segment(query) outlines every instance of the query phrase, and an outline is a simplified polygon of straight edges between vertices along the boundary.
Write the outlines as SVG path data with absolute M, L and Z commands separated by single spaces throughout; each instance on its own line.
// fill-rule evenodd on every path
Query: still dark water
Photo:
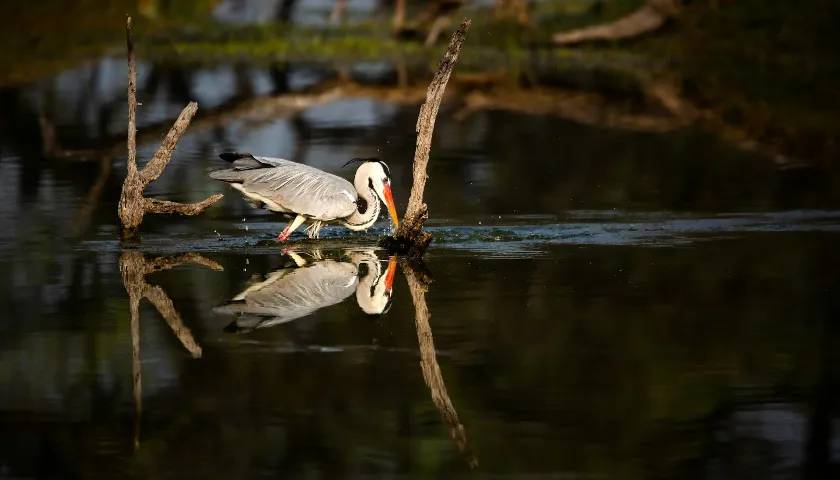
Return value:
M 257 98 L 317 83 L 321 70 L 306 65 L 277 72 L 226 65 L 174 71 L 152 63 L 140 66 L 140 158 L 150 158 L 160 135 L 142 133 L 174 117 L 188 97 L 198 99 L 202 109 L 168 169 L 148 193 L 176 200 L 196 200 L 222 190 L 225 200 L 198 218 L 148 218 L 140 245 L 119 245 L 115 212 L 123 173 L 124 71 L 122 58 L 107 58 L 26 87 L 4 90 L 0 163 L 0 477 L 204 478 L 391 476 L 427 477 L 543 475 L 550 478 L 793 478 L 835 473 L 840 460 L 840 261 L 840 199 L 836 172 L 828 167 L 784 168 L 695 128 L 646 134 L 583 125 L 556 118 L 489 110 L 463 117 L 445 108 L 439 118 L 427 191 L 435 243 L 426 256 L 428 323 L 417 317 L 403 268 L 374 246 L 386 223 L 361 236 L 328 227 L 319 243 L 295 237 L 288 252 L 271 240 L 283 226 L 276 218 L 253 210 L 231 191 L 205 177 L 220 151 L 235 149 L 288 157 L 350 177 L 338 166 L 353 156 L 379 156 L 391 164 L 400 211 L 407 200 L 417 107 L 366 98 L 340 98 L 293 111 L 254 109 L 225 116 L 225 107 L 242 95 Z M 53 125 L 63 149 L 96 149 L 79 160 L 44 156 L 45 124 Z M 163 256 L 198 261 L 127 280 L 119 269 L 161 263 Z M 133 287 L 162 301 L 166 320 L 144 299 L 133 322 L 126 289 Z

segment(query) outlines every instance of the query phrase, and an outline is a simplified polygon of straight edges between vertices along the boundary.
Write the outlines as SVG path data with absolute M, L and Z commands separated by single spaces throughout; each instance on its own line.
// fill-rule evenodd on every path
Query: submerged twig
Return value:
M 168 163 L 178 141 L 189 125 L 197 110 L 197 102 L 191 102 L 183 109 L 153 157 L 142 170 L 138 170 L 136 160 L 136 65 L 133 45 L 131 16 L 126 19 L 126 34 L 128 69 L 128 91 L 127 173 L 123 186 L 119 203 L 118 211 L 122 226 L 122 237 L 130 237 L 134 236 L 146 213 L 176 213 L 184 215 L 196 215 L 221 199 L 223 195 L 215 194 L 200 202 L 186 204 L 145 198 L 142 193 L 146 187 L 160 176 Z
M 421 107 L 416 127 L 417 139 L 413 168 L 413 182 L 406 213 L 394 236 L 384 238 L 382 244 L 389 250 L 405 254 L 411 257 L 421 257 L 431 241 L 432 236 L 421 228 L 428 217 L 428 207 L 423 201 L 423 193 L 428 176 L 426 172 L 436 117 L 447 83 L 456 63 L 467 32 L 471 24 L 470 19 L 464 19 L 458 29 L 453 33 L 447 50 L 428 88 L 425 101 Z

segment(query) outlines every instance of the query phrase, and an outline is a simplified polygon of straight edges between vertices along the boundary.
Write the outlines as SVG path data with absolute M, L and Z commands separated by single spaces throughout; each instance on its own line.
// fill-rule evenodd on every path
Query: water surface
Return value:
M 400 211 L 408 198 L 417 106 L 375 97 L 336 98 L 291 111 L 278 108 L 269 96 L 304 91 L 329 77 L 329 67 L 305 64 L 276 69 L 224 63 L 180 68 L 143 62 L 139 81 L 141 158 L 150 157 L 163 129 L 189 98 L 199 100 L 201 110 L 167 170 L 148 194 L 176 200 L 196 200 L 220 190 L 226 199 L 198 218 L 147 218 L 140 244 L 120 244 L 115 213 L 123 169 L 124 92 L 122 59 L 106 57 L 37 82 L 4 90 L 0 141 L 0 307 L 0 477 L 338 477 L 363 475 L 425 477 L 540 475 L 579 478 L 789 478 L 836 470 L 840 457 L 838 330 L 840 202 L 836 167 L 779 164 L 695 126 L 650 133 L 585 124 L 553 116 L 488 109 L 468 114 L 444 108 L 438 121 L 427 192 L 434 242 L 425 259 L 428 317 L 418 316 L 405 274 L 415 275 L 376 247 L 376 240 L 390 230 L 384 221 L 363 235 L 327 227 L 317 243 L 296 235 L 287 247 L 273 242 L 282 221 L 252 208 L 205 173 L 222 165 L 216 154 L 232 149 L 289 157 L 349 177 L 339 166 L 354 156 L 378 156 L 390 164 Z M 224 311 L 244 290 L 262 283 L 276 299 L 294 290 L 294 301 L 255 312 Z M 129 292 L 154 298 L 161 312 L 145 299 L 132 321 Z M 330 296 L 305 283 L 329 276 Z M 383 66 L 368 62 L 355 67 L 374 79 Z M 58 146 L 43 142 L 49 127 L 56 129 Z M 387 272 L 395 272 L 389 298 L 384 298 Z M 244 108 L 245 100 L 273 108 Z

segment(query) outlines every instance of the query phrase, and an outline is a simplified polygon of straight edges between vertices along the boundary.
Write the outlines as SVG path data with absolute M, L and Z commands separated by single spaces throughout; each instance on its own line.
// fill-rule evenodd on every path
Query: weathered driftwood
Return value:
M 145 198 L 142 193 L 146 187 L 160 176 L 170 160 L 178 140 L 184 133 L 197 109 L 197 102 L 191 102 L 184 108 L 153 157 L 142 170 L 138 170 L 136 158 L 136 66 L 132 34 L 132 18 L 127 16 L 126 27 L 127 56 L 128 64 L 128 92 L 127 173 L 123 186 L 118 208 L 118 212 L 122 225 L 122 234 L 124 238 L 134 236 L 146 213 L 178 213 L 184 215 L 196 215 L 221 199 L 223 195 L 215 194 L 200 202 L 186 204 Z
M 172 301 L 160 286 L 149 285 L 145 279 L 146 275 L 157 271 L 166 270 L 185 263 L 193 263 L 217 270 L 222 270 L 221 265 L 196 253 L 189 253 L 172 257 L 159 257 L 149 260 L 140 251 L 128 250 L 122 253 L 119 262 L 119 266 L 124 286 L 129 296 L 130 322 L 132 349 L 132 376 L 133 396 L 135 408 L 133 444 L 135 449 L 139 448 L 140 428 L 140 421 L 142 413 L 142 377 L 140 351 L 140 319 L 139 308 L 140 302 L 144 297 L 152 303 L 170 327 L 177 338 L 193 358 L 200 358 L 203 351 L 193 337 L 190 330 L 184 324 Z
M 428 208 L 423 199 L 424 186 L 428 177 L 426 172 L 436 117 L 447 83 L 456 63 L 467 32 L 471 24 L 470 19 L 465 19 L 453 34 L 446 52 L 427 90 L 426 99 L 421 107 L 416 127 L 417 139 L 413 167 L 413 183 L 406 212 L 394 236 L 383 239 L 382 245 L 392 251 L 414 257 L 421 257 L 431 241 L 432 236 L 421 228 L 428 217 Z
M 431 316 L 426 303 L 425 296 L 431 279 L 422 264 L 414 263 L 403 260 L 401 264 L 412 298 L 415 309 L 415 323 L 421 359 L 420 364 L 424 380 L 431 393 L 432 400 L 444 421 L 448 426 L 451 437 L 471 468 L 478 466 L 478 460 L 469 447 L 464 427 L 460 421 L 456 410 L 448 394 L 436 356 L 436 352 L 431 328 L 429 320 Z
M 633 38 L 653 32 L 661 28 L 678 13 L 679 6 L 676 0 L 649 0 L 638 9 L 624 17 L 608 23 L 554 34 L 553 41 L 556 45 L 566 46 L 590 42 L 616 41 Z

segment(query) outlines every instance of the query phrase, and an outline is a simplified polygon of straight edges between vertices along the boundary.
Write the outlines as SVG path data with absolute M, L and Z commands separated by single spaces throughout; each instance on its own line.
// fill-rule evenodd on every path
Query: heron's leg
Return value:
M 276 240 L 283 241 L 287 240 L 290 235 L 305 221 L 305 217 L 302 215 L 297 215 L 286 227 L 278 236 Z
M 306 260 L 304 259 L 299 255 L 293 251 L 289 251 L 285 253 L 294 261 L 298 268 L 306 265 Z
M 322 221 L 318 221 L 317 227 L 315 233 L 316 238 L 319 238 L 321 229 L 324 225 L 325 223 Z
M 307 233 L 310 238 L 319 238 L 319 233 L 320 229 L 323 224 L 323 222 L 319 220 L 314 220 L 311 225 L 307 229 Z

